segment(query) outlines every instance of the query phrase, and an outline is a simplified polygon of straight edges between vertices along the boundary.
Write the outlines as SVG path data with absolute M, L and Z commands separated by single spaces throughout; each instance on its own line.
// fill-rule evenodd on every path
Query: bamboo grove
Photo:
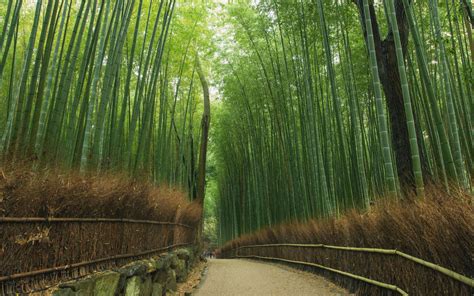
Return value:
M 150 1 L 146 0 L 77 0 L 37 1 L 11 0 L 1 3 L 0 63 L 1 127 L 0 152 L 4 161 L 32 159 L 37 167 L 52 165 L 76 169 L 82 172 L 125 171 L 134 176 L 141 176 L 185 188 L 190 192 L 196 192 L 196 182 L 202 108 L 202 93 L 197 72 L 196 55 L 201 42 L 197 33 L 205 23 L 195 21 L 203 10 L 196 11 L 173 0 Z
M 203 202 L 208 125 L 212 114 L 207 172 L 209 209 L 216 207 L 219 236 L 222 242 L 266 226 L 288 221 L 339 215 L 351 208 L 366 209 L 379 198 L 401 199 L 407 196 L 425 197 L 425 187 L 435 184 L 449 190 L 453 185 L 472 192 L 474 140 L 472 121 L 474 79 L 472 70 L 474 45 L 472 3 L 465 0 L 296 0 L 221 1 L 208 2 L 165 0 L 9 0 L 0 2 L 0 157 L 2 163 L 32 163 L 35 170 L 57 166 L 91 175 L 111 171 L 181 187 Z
M 213 136 L 217 166 L 219 238 L 223 242 L 266 226 L 288 221 L 338 215 L 351 208 L 367 208 L 379 197 L 398 199 L 413 193 L 423 199 L 425 186 L 435 183 L 448 189 L 453 184 L 472 191 L 473 154 L 472 111 L 474 82 L 472 68 L 474 46 L 472 36 L 472 9 L 470 1 L 430 0 L 279 1 L 273 0 L 230 5 L 226 9 L 225 21 L 231 23 L 227 39 L 232 50 L 221 51 L 225 60 L 220 67 L 223 99 L 220 103 Z

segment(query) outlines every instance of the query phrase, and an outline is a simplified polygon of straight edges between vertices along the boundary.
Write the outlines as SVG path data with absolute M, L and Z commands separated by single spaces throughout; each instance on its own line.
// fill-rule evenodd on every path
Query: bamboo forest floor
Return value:
M 238 259 L 212 259 L 209 264 L 209 268 L 207 276 L 204 280 L 201 287 L 194 295 L 201 296 L 252 295 L 271 295 L 275 296 L 282 295 L 307 295 L 336 296 L 350 295 L 349 293 L 323 278 L 310 273 L 304 272 L 281 265 L 255 261 Z

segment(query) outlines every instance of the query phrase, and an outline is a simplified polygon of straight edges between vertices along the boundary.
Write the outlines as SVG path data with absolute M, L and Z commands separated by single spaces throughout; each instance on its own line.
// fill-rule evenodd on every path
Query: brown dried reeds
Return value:
M 138 181 L 119 175 L 83 176 L 73 173 L 62 173 L 61 171 L 48 169 L 38 171 L 16 169 L 12 170 L 2 170 L 0 177 L 0 216 L 17 217 L 90 217 L 139 219 L 169 221 L 174 221 L 177 209 L 186 209 L 191 210 L 185 192 L 165 185 L 156 186 L 150 182 Z M 195 223 L 195 218 L 190 220 Z
M 370 211 L 362 213 L 354 210 L 341 217 L 323 220 L 312 220 L 305 223 L 292 223 L 264 229 L 256 233 L 244 236 L 225 245 L 220 251 L 223 256 L 232 256 L 238 247 L 249 245 L 284 243 L 315 244 L 368 248 L 396 249 L 400 251 L 447 268 L 471 278 L 474 278 L 474 208 L 471 202 L 472 197 L 458 190 L 448 194 L 442 190 L 433 187 L 426 190 L 428 198 L 423 200 L 407 199 L 400 202 L 386 202 L 375 205 Z M 406 291 L 411 295 L 471 295 L 472 288 L 449 277 L 401 257 L 388 255 L 318 248 L 269 247 L 259 248 L 239 249 L 239 255 L 255 255 L 315 263 L 373 279 L 378 281 L 395 285 Z M 367 284 L 328 272 L 314 269 L 314 271 L 324 275 L 358 295 L 382 295 L 391 293 Z

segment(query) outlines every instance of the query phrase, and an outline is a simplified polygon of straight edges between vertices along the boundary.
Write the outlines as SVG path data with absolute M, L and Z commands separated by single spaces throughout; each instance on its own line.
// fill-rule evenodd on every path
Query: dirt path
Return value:
M 323 278 L 318 276 L 279 265 L 251 260 L 223 259 L 215 259 L 210 261 L 208 273 L 201 286 L 194 295 L 200 296 L 253 295 L 279 295 L 302 296 L 307 295 L 336 296 L 350 295 L 344 290 L 336 286 Z

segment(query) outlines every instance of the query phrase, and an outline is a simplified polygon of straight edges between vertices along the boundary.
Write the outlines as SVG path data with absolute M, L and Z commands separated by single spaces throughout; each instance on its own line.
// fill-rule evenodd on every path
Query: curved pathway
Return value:
M 209 261 L 209 267 L 207 275 L 202 285 L 193 295 L 202 296 L 218 296 L 237 295 L 241 296 L 252 295 L 279 295 L 302 296 L 306 295 L 335 296 L 349 295 L 349 293 L 321 277 L 294 269 L 280 265 L 258 261 L 239 259 L 214 259 Z

